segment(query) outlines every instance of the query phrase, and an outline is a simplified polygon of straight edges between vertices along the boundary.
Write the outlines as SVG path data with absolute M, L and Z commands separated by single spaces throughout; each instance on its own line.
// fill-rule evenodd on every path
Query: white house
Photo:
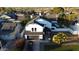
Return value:
M 44 35 L 43 31 L 43 27 L 35 23 L 31 23 L 33 24 L 26 25 L 25 30 L 25 39 L 43 39 L 43 33 Z

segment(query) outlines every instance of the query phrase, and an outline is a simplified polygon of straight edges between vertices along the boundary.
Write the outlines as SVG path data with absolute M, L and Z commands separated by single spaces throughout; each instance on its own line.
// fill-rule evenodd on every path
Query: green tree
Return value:
M 53 12 L 57 14 L 62 13 L 64 12 L 64 8 L 60 7 L 55 7 L 54 9 L 53 7 Z
M 67 26 L 69 25 L 69 23 L 67 19 L 66 20 L 66 16 L 63 12 L 62 14 L 59 14 L 58 19 L 59 20 L 57 20 L 60 27 Z
M 27 16 L 25 20 L 21 21 L 21 25 L 24 26 L 31 20 L 30 16 Z
M 60 15 L 59 13 L 58 19 L 59 20 L 57 20 L 59 25 L 61 26 L 59 27 L 67 26 L 65 27 L 69 27 L 72 21 L 73 23 L 74 19 L 75 21 L 78 15 L 74 13 L 67 14 L 61 13 Z
M 74 13 L 71 13 L 66 15 L 66 19 L 69 19 L 67 20 L 72 21 L 76 19 L 78 15 Z

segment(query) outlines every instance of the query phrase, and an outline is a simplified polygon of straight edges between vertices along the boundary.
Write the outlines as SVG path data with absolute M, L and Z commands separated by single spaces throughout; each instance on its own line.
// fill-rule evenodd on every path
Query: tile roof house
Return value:
M 3 23 L 2 27 L 0 29 L 0 38 L 4 40 L 10 40 L 14 39 L 18 36 L 20 32 L 21 26 L 15 23 L 9 22 L 10 23 L 4 22 L 6 23 Z

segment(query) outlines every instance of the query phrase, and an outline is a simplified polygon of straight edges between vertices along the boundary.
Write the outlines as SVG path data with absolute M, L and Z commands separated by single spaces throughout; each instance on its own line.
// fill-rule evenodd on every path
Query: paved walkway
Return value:
M 33 49 L 35 51 L 39 51 L 43 48 L 39 48 L 41 47 L 41 43 L 45 44 L 50 42 L 47 40 L 37 40 L 34 42 Z

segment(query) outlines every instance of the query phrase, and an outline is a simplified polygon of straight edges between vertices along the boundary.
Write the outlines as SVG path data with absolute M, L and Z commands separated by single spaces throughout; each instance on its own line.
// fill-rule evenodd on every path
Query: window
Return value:
M 35 27 L 35 33 L 37 29 Z
M 32 32 L 36 32 L 37 28 L 32 28 Z
M 32 28 L 32 31 L 34 31 L 34 28 Z

